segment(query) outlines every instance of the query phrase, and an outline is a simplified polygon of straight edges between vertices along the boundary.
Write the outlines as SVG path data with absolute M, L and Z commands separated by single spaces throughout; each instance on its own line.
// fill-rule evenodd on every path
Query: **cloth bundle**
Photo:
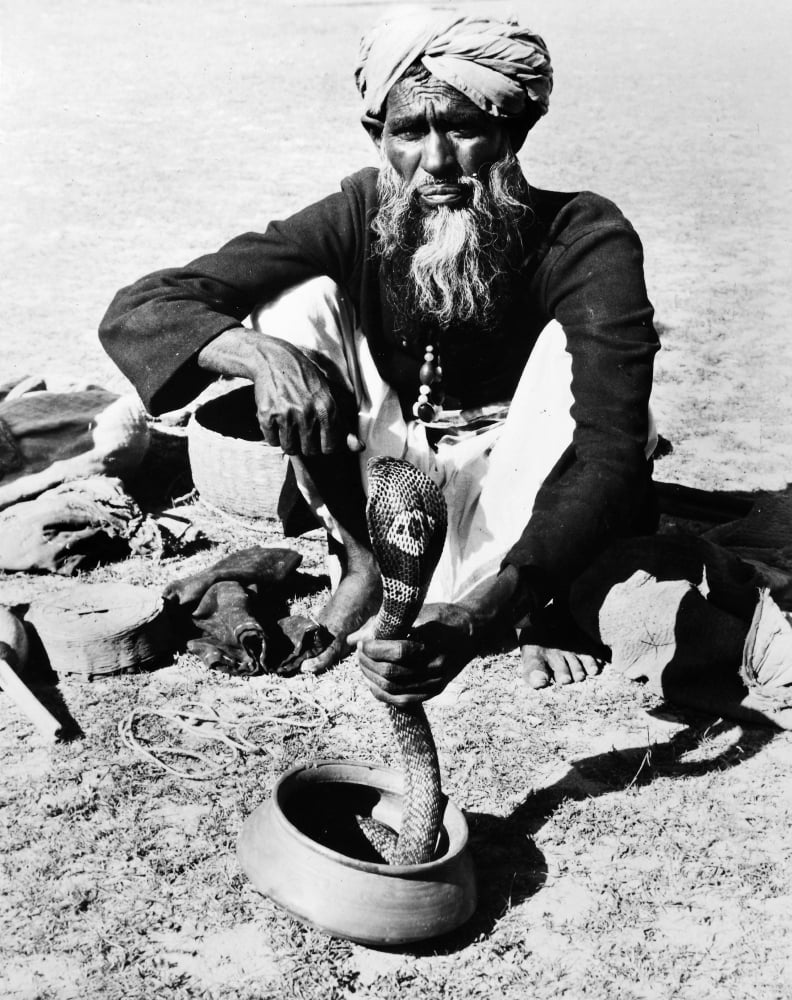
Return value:
M 87 389 L 69 392 L 27 391 L 19 396 L 13 389 L 0 399 L 0 509 L 33 497 L 60 484 L 97 475 L 123 476 L 137 468 L 148 447 L 149 431 L 144 410 L 136 395 L 119 396 L 97 387 Z
M 149 445 L 149 430 L 141 402 L 135 395 L 120 396 L 95 386 L 82 385 L 63 391 L 49 391 L 45 379 L 29 377 L 0 386 L 0 570 L 15 572 L 52 572 L 68 575 L 135 552 L 160 553 L 162 546 L 158 530 L 125 492 L 119 477 L 136 470 Z
M 754 692 L 773 709 L 792 708 L 792 615 L 781 610 L 767 589 L 763 589 L 746 638 L 740 672 L 746 687 Z
M 757 704 L 774 712 L 792 707 L 792 616 L 788 612 L 792 595 L 789 576 L 759 563 L 749 563 L 735 553 L 707 539 L 682 533 L 624 540 L 609 547 L 577 581 L 570 596 L 572 616 L 584 633 L 609 648 L 614 669 L 634 680 L 645 680 L 653 691 L 666 695 L 674 688 L 683 694 L 687 685 L 697 686 L 696 676 L 705 663 L 713 666 L 709 683 L 725 685 L 738 679 Z
M 236 676 L 252 676 L 267 672 L 288 675 L 296 673 L 304 659 L 321 651 L 333 638 L 327 630 L 310 619 L 286 616 L 285 598 L 289 579 L 301 563 L 302 555 L 290 549 L 253 546 L 227 556 L 203 571 L 168 584 L 162 596 L 182 637 L 194 636 L 187 643 L 187 649 L 201 658 L 208 667 Z
M 33 500 L 17 503 L 0 512 L 0 570 L 12 572 L 51 572 L 68 575 L 95 567 L 101 563 L 135 554 L 159 554 L 163 545 L 155 522 L 144 514 L 126 493 L 120 479 L 95 475 L 48 490 Z

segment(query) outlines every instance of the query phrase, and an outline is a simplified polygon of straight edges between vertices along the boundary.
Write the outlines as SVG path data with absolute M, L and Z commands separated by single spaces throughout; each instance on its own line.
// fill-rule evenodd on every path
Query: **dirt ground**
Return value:
M 322 679 L 296 678 L 288 689 L 319 701 L 329 718 L 319 730 L 273 729 L 275 756 L 247 757 L 218 782 L 183 782 L 164 776 L 119 745 L 116 722 L 133 707 L 173 705 L 197 698 L 249 719 L 277 696 L 272 686 L 207 675 L 189 655 L 156 673 L 83 684 L 65 677 L 61 692 L 85 736 L 53 750 L 43 745 L 14 710 L 3 703 L 1 725 L 0 997 L 18 1000 L 133 997 L 450 997 L 782 998 L 792 994 L 790 737 L 666 711 L 655 697 L 609 673 L 577 689 L 530 694 L 520 685 L 514 653 L 472 664 L 453 691 L 431 707 L 448 794 L 468 813 L 483 902 L 470 927 L 452 941 L 412 952 L 376 952 L 304 929 L 255 893 L 239 871 L 233 851 L 240 824 L 288 765 L 323 755 L 393 760 L 389 736 L 350 660 Z M 267 2 L 152 0 L 7 0 L 0 8 L 0 222 L 3 367 L 0 382 L 25 373 L 90 378 L 115 389 L 124 383 L 97 344 L 95 329 L 115 289 L 150 270 L 187 261 L 242 231 L 260 228 L 337 187 L 340 177 L 375 160 L 362 129 L 351 74 L 359 34 L 370 22 L 401 5 L 372 2 Z M 531 135 L 521 158 L 533 184 L 563 190 L 590 188 L 616 200 L 643 238 L 647 278 L 664 347 L 658 360 L 654 413 L 675 450 L 658 467 L 658 479 L 711 489 L 780 490 L 792 479 L 792 358 L 786 297 L 792 254 L 792 122 L 788 110 L 791 8 L 782 0 L 747 5 L 731 0 L 599 0 L 527 5 L 480 1 L 465 10 L 516 11 L 547 38 L 557 73 L 550 114 Z M 216 548 L 183 561 L 155 565 L 133 560 L 93 576 L 159 585 L 262 533 L 196 511 Z M 321 599 L 322 545 L 310 538 L 298 543 Z M 36 580 L 0 580 L 0 601 L 13 604 Z M 264 540 L 278 541 L 275 522 L 264 524 Z

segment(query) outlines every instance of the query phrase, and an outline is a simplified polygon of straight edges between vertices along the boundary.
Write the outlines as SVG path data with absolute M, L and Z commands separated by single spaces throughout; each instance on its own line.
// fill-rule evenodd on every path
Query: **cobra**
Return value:
M 430 580 L 442 552 L 447 526 L 447 511 L 444 499 L 435 483 L 407 461 L 378 456 L 368 461 L 369 493 L 366 514 L 371 543 L 382 574 L 383 600 L 375 625 L 375 637 L 385 639 L 405 637 L 422 606 Z M 421 703 L 403 707 L 387 706 L 405 772 L 405 793 L 401 827 L 395 848 L 384 847 L 382 838 L 375 846 L 389 862 L 403 865 L 420 864 L 431 860 L 437 841 L 444 805 L 435 743 Z

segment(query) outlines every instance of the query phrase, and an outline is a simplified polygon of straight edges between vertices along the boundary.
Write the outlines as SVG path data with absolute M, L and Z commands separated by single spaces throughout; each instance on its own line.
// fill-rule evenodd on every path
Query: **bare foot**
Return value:
M 590 654 L 578 653 L 531 644 L 521 645 L 522 665 L 522 677 L 533 689 L 541 689 L 553 683 L 563 685 L 582 681 L 601 672 L 604 661 Z
M 358 565 L 343 576 L 337 588 L 324 607 L 316 616 L 316 621 L 335 636 L 333 642 L 319 655 L 305 660 L 301 668 L 303 672 L 318 673 L 327 669 L 352 650 L 353 645 L 348 642 L 348 636 L 356 631 L 370 619 L 379 609 L 382 597 L 381 578 L 378 566 L 372 556 L 370 560 Z
M 333 593 L 323 608 L 314 616 L 295 615 L 279 623 L 294 650 L 281 665 L 281 672 L 291 674 L 299 670 L 310 673 L 318 673 L 328 669 L 350 652 L 355 645 L 348 640 L 350 635 L 357 632 L 379 609 L 382 593 L 380 571 L 370 551 L 358 549 Z

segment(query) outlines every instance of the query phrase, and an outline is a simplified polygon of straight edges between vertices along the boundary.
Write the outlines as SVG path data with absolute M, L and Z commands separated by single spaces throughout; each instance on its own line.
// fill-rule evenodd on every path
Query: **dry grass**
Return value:
M 670 715 L 640 687 L 607 674 L 576 689 L 530 693 L 520 684 L 514 653 L 475 661 L 448 693 L 429 706 L 448 792 L 468 814 L 483 901 L 470 926 L 453 939 L 410 952 L 379 952 L 329 938 L 297 924 L 256 893 L 240 873 L 233 850 L 241 823 L 289 764 L 325 755 L 395 760 L 391 739 L 351 660 L 326 676 L 277 682 L 320 701 L 330 721 L 313 733 L 276 726 L 266 735 L 275 755 L 247 756 L 214 782 L 190 782 L 163 775 L 120 745 L 116 724 L 133 706 L 176 706 L 198 699 L 241 717 L 256 716 L 275 694 L 272 680 L 243 681 L 206 673 L 190 655 L 152 673 L 85 683 L 62 676 L 59 692 L 83 735 L 47 749 L 5 700 L 0 727 L 2 858 L 0 865 L 0 995 L 17 1000 L 84 998 L 469 998 L 782 998 L 792 992 L 789 737 L 699 717 Z M 95 325 L 115 287 L 154 267 L 179 262 L 304 204 L 370 158 L 348 73 L 359 30 L 389 4 L 266 4 L 109 3 L 12 0 L 4 9 L 3 117 L 9 139 L 0 188 L 0 234 L 12 252 L 2 268 L 5 370 L 85 374 L 120 384 L 95 344 Z M 748 10 L 734 2 L 655 0 L 640 4 L 570 1 L 530 13 L 554 51 L 558 75 L 553 112 L 524 152 L 528 174 L 541 187 L 597 189 L 622 205 L 645 241 L 649 285 L 664 335 L 655 409 L 675 452 L 659 468 L 661 478 L 709 487 L 778 488 L 791 478 L 788 321 L 790 132 L 783 101 L 789 9 L 778 0 Z M 214 548 L 160 564 L 135 559 L 90 575 L 160 585 L 252 540 L 279 541 L 273 523 L 253 531 L 195 510 Z M 16 577 L 0 580 L 0 603 L 15 603 L 63 581 Z M 322 549 L 317 538 L 299 541 L 316 601 L 322 600 Z
M 186 653 L 158 671 L 93 681 L 61 676 L 58 692 L 83 734 L 64 745 L 45 747 L 11 705 L 0 726 L 5 782 L 0 810 L 5 928 L 0 945 L 5 971 L 4 996 L 18 1000 L 160 996 L 224 998 L 301 997 L 535 997 L 716 998 L 782 997 L 791 974 L 787 920 L 792 894 L 787 771 L 792 762 L 790 737 L 669 711 L 641 688 L 609 673 L 579 688 L 529 694 L 519 679 L 516 653 L 478 659 L 429 709 L 440 752 L 446 791 L 467 813 L 482 898 L 472 922 L 451 938 L 406 951 L 373 951 L 302 927 L 253 890 L 235 863 L 235 843 L 242 822 L 284 770 L 298 762 L 324 757 L 374 759 L 397 766 L 396 752 L 382 712 L 364 689 L 352 657 L 324 677 L 234 679 L 208 672 Z M 250 730 L 271 752 L 229 760 L 226 774 L 209 782 L 187 781 L 164 774 L 120 744 L 116 725 L 132 709 L 177 708 L 198 700 L 230 719 L 256 722 L 286 690 L 319 702 L 327 721 L 314 731 L 269 722 Z M 159 565 L 140 558 L 89 575 L 158 585 L 255 539 L 279 542 L 276 525 L 230 522 L 199 506 L 187 508 L 215 544 L 212 549 Z M 323 599 L 322 544 L 311 537 L 299 541 L 313 602 Z M 1 584 L 0 601 L 33 596 L 51 582 L 17 576 Z

